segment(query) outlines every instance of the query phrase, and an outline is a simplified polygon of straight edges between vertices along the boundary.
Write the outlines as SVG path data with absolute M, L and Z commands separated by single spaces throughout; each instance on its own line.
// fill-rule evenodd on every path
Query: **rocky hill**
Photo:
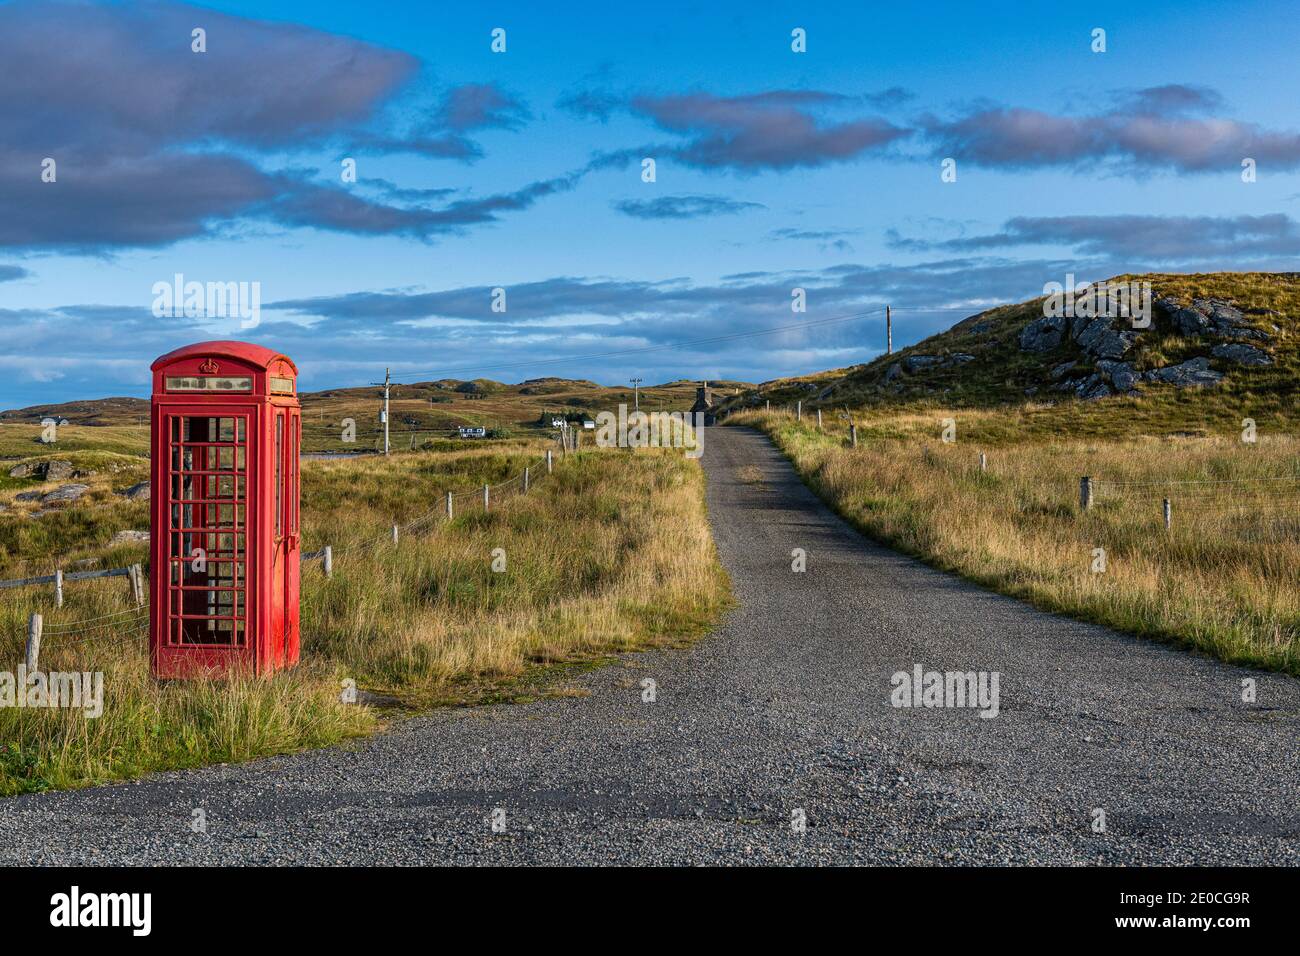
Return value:
M 954 405 L 991 405 L 1129 400 L 1192 401 L 1210 405 L 1266 405 L 1280 411 L 1300 383 L 1300 273 L 1218 273 L 1190 275 L 1153 274 L 1116 276 L 1107 283 L 1150 283 L 1152 304 L 1149 326 L 1124 317 L 1054 314 L 1047 296 L 990 309 L 963 320 L 946 331 L 865 365 L 766 383 L 730 403 L 733 408 L 802 398 L 807 407 L 933 401 Z

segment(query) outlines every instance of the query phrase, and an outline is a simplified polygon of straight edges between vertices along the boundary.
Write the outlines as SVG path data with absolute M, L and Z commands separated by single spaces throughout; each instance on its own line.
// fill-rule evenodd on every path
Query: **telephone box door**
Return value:
M 299 496 L 300 414 L 298 409 L 289 407 L 272 407 L 271 474 L 273 518 L 272 523 L 272 581 L 273 595 L 267 653 L 273 666 L 280 667 L 296 664 L 299 655 L 299 541 L 300 529 Z
M 244 407 L 208 407 L 198 413 L 167 414 L 162 425 L 168 440 L 166 529 L 168 614 L 169 630 L 164 642 L 165 647 L 194 650 L 198 664 L 221 661 L 220 653 L 245 648 L 248 634 L 247 582 L 249 573 L 247 539 L 250 408 Z M 215 652 L 208 662 L 204 650 Z

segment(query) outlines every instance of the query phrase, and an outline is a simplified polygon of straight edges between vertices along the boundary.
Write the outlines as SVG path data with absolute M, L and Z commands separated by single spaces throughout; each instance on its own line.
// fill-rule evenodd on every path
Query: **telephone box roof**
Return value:
M 222 357 L 245 362 L 266 369 L 277 360 L 285 362 L 297 373 L 298 369 L 295 363 L 282 353 L 255 344 L 229 340 L 221 340 L 191 344 L 172 351 L 156 359 L 150 369 L 155 371 L 180 359 L 202 356 Z

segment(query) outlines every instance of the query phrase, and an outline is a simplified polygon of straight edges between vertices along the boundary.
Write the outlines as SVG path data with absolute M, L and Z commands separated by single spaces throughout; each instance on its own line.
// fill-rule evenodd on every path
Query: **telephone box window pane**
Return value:
M 166 376 L 165 385 L 168 392 L 252 392 L 252 377 L 187 376 Z
M 178 446 L 171 451 L 173 502 L 167 513 L 172 522 L 168 539 L 171 546 L 169 612 L 174 616 L 171 641 L 191 645 L 242 645 L 246 634 L 243 617 L 246 613 L 244 560 L 246 505 L 246 417 L 180 416 L 174 418 L 171 433 Z

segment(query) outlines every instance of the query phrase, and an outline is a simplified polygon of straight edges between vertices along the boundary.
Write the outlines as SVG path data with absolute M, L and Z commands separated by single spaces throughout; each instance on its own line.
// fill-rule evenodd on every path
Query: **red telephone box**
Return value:
M 299 463 L 301 424 L 295 365 L 288 357 L 261 346 L 229 340 L 188 345 L 158 358 L 152 365 L 151 440 L 151 575 L 150 647 L 154 676 L 161 678 L 219 676 L 239 667 L 260 674 L 296 664 L 299 658 Z

